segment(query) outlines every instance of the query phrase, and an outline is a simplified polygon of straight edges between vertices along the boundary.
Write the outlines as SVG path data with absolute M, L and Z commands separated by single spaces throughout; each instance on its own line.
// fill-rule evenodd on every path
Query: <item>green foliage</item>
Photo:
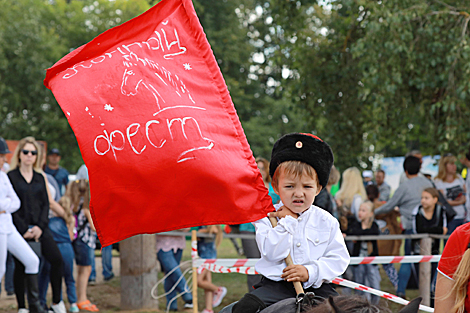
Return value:
M 194 5 L 225 79 L 254 155 L 269 157 L 272 144 L 283 134 L 294 131 L 312 132 L 329 142 L 335 153 L 336 165 L 342 168 L 358 165 L 369 168 L 376 153 L 387 156 L 404 155 L 408 150 L 419 148 L 426 154 L 449 152 L 458 153 L 470 140 L 470 115 L 469 96 L 470 50 L 468 32 L 470 5 L 465 0 L 398 0 L 376 1 L 354 0 L 321 1 L 311 0 L 194 0 Z M 32 135 L 64 150 L 64 165 L 73 173 L 82 162 L 74 135 L 53 96 L 42 84 L 46 69 L 72 50 L 88 42 L 99 34 L 134 17 L 160 1 L 156 0 L 91 0 L 75 1 L 23 0 L 14 1 L 0 0 L 0 135 L 9 139 L 19 139 L 27 135 Z
M 469 128 L 465 120 L 470 114 L 466 98 L 467 83 L 465 70 L 469 65 L 469 55 L 463 52 L 469 49 L 466 29 L 469 20 L 468 14 L 455 7 L 449 7 L 437 2 L 397 1 L 386 5 L 370 4 L 364 9 L 372 13 L 367 17 L 366 34 L 352 46 L 351 51 L 362 71 L 362 81 L 365 87 L 360 90 L 359 97 L 370 106 L 372 115 L 384 124 L 370 124 L 385 140 L 379 140 L 378 150 L 386 150 L 388 145 L 405 148 L 407 142 L 418 144 L 426 154 L 447 151 L 459 152 L 461 148 L 467 145 Z M 458 1 L 454 1 L 453 6 L 459 6 Z M 395 133 L 398 140 L 391 139 Z M 467 2 L 461 1 L 460 5 L 464 6 Z
M 258 17 L 256 11 L 257 1 L 235 0 L 228 1 L 212 0 L 197 0 L 194 4 L 197 13 L 222 72 L 251 148 L 255 156 L 261 156 L 269 158 L 273 143 L 282 135 L 295 130 L 295 125 L 299 126 L 300 123 L 294 124 L 298 116 L 291 109 L 290 101 L 283 99 L 275 99 L 268 86 L 268 78 L 262 69 L 264 65 L 253 60 L 253 55 L 260 51 L 256 41 L 257 27 L 264 25 L 263 19 Z
M 64 115 L 51 92 L 42 85 L 46 70 L 67 53 L 92 39 L 110 27 L 120 24 L 148 9 L 146 1 L 105 0 L 83 1 L 72 1 L 69 5 L 64 1 L 51 2 L 43 0 L 22 0 L 14 1 L 0 0 L 1 7 L 0 20 L 0 136 L 9 139 L 19 139 L 31 135 L 48 143 L 49 147 L 59 147 L 63 155 L 63 165 L 72 172 L 76 171 L 82 162 L 76 139 Z
M 282 35 L 278 39 L 279 62 L 276 66 L 286 66 L 293 71 L 286 85 L 292 95 L 294 104 L 308 112 L 308 126 L 331 144 L 336 156 L 336 164 L 343 168 L 356 165 L 369 166 L 373 156 L 378 153 L 388 156 L 403 155 L 410 150 L 420 148 L 426 155 L 451 151 L 457 153 L 467 148 L 470 131 L 468 120 L 470 113 L 467 94 L 469 85 L 468 76 L 469 63 L 468 28 L 470 6 L 467 1 L 413 1 L 399 0 L 377 1 L 345 0 L 330 2 L 322 7 L 311 1 L 297 1 L 294 9 L 286 10 L 272 9 L 273 23 Z M 272 0 L 276 8 L 288 5 L 281 0 Z

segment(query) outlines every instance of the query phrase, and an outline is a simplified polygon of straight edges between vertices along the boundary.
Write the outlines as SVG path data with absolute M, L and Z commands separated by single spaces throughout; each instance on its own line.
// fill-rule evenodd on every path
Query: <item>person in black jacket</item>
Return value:
M 421 205 L 417 206 L 413 211 L 413 233 L 423 233 L 444 235 L 448 232 L 445 208 L 438 203 L 439 194 L 436 188 L 427 188 L 422 192 L 421 199 Z M 437 273 L 437 263 L 431 263 L 431 271 L 432 275 L 431 286 L 431 294 L 432 306 L 434 301 L 434 295 Z M 440 249 L 440 239 L 434 239 L 432 244 L 431 251 L 432 255 L 436 255 L 440 254 L 439 247 Z M 414 254 L 420 254 L 420 248 L 418 239 L 412 242 Z
M 40 162 L 38 154 L 40 148 L 34 137 L 26 137 L 20 141 L 12 157 L 11 164 L 11 170 L 8 175 L 12 185 L 21 202 L 20 209 L 12 214 L 14 224 L 20 234 L 22 234 L 26 241 L 36 242 L 40 242 L 40 253 L 51 263 L 51 282 L 53 294 L 53 303 L 52 308 L 55 313 L 66 313 L 65 305 L 61 299 L 62 261 L 62 257 L 49 229 L 48 224 L 49 220 L 48 215 L 50 207 L 45 179 L 39 167 Z M 25 290 L 25 277 L 28 284 L 28 298 L 32 297 L 37 299 L 38 291 L 30 287 L 28 280 L 33 279 L 32 275 L 25 275 L 25 267 L 15 258 L 14 287 L 20 313 L 25 309 L 25 300 L 24 296 Z M 43 313 L 45 309 L 35 303 L 30 303 L 29 309 L 30 313 L 39 312 Z
M 317 206 L 327 211 L 334 216 L 337 217 L 337 208 L 336 203 L 330 192 L 332 186 L 336 184 L 339 181 L 340 175 L 339 171 L 333 166 L 331 170 L 327 186 L 321 190 L 319 194 L 315 198 L 313 205 Z
M 417 206 L 413 211 L 413 233 L 423 233 L 444 235 L 448 232 L 445 210 L 438 202 L 439 195 L 437 189 L 433 188 L 427 188 L 422 192 L 421 201 L 421 205 Z M 434 239 L 432 245 L 431 253 L 434 255 L 439 254 L 440 239 Z M 413 249 L 416 253 L 419 247 L 414 243 L 415 249 Z M 437 262 L 432 264 L 437 266 Z
M 372 201 L 365 201 L 360 205 L 358 213 L 359 221 L 354 221 L 348 226 L 347 233 L 349 235 L 359 236 L 364 235 L 379 235 L 380 231 L 378 226 L 374 220 L 374 207 Z M 376 289 L 380 289 L 380 283 L 381 279 L 379 271 L 378 265 L 374 264 L 360 264 L 355 266 L 354 267 L 354 276 L 356 282 Z M 368 257 L 369 256 L 378 256 L 377 240 L 370 240 L 368 241 L 354 241 L 352 256 Z M 369 299 L 374 304 L 378 304 L 380 298 L 377 296 L 372 296 L 366 292 L 365 297 Z M 362 294 L 364 292 L 358 292 Z

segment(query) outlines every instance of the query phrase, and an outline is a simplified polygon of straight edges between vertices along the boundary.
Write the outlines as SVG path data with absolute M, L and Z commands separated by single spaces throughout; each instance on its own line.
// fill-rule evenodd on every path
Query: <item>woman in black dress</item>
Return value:
M 49 229 L 48 228 L 48 214 L 50 208 L 46 186 L 46 182 L 39 167 L 40 161 L 38 157 L 39 145 L 33 137 L 26 137 L 21 140 L 16 148 L 11 160 L 11 169 L 8 175 L 12 185 L 21 202 L 21 208 L 12 215 L 13 221 L 19 233 L 28 241 L 33 241 L 40 242 L 41 255 L 50 262 L 52 268 L 50 278 L 53 296 L 53 303 L 52 308 L 55 313 L 66 313 L 65 305 L 61 300 L 62 257 Z M 14 286 L 19 310 L 25 309 L 25 297 L 24 299 L 25 287 L 24 282 L 31 278 L 30 274 L 25 276 L 24 265 L 15 259 Z M 29 309 L 31 313 L 45 311 L 42 307 L 36 308 L 36 304 L 31 307 L 31 302 Z M 28 288 L 28 293 L 36 293 L 39 291 Z

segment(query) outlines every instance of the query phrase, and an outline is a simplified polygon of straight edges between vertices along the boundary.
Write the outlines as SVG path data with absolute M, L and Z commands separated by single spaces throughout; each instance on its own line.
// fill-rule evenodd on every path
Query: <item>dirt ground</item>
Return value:
M 87 294 L 90 300 L 97 305 L 101 313 L 108 312 L 115 312 L 130 313 L 145 312 L 144 310 L 132 311 L 124 311 L 120 309 L 121 301 L 120 260 L 118 255 L 113 255 L 113 272 L 116 277 L 108 282 L 104 282 L 102 275 L 101 257 L 97 255 L 96 260 L 97 282 L 95 286 L 89 286 Z M 247 290 L 246 279 L 245 275 L 233 273 L 231 274 L 222 274 L 212 273 L 212 279 L 213 283 L 219 286 L 224 286 L 228 287 L 230 291 L 224 299 L 221 305 L 214 310 L 217 312 L 225 306 L 240 299 Z M 0 297 L 0 313 L 17 313 L 16 300 L 14 296 L 7 297 L 2 283 L 2 291 Z M 219 258 L 239 258 L 232 244 L 228 239 L 224 239 L 218 250 Z M 381 286 L 381 290 L 393 293 L 395 292 L 393 285 L 389 281 L 384 271 L 379 269 L 382 277 Z M 382 304 L 389 307 L 392 312 L 398 312 L 403 306 L 382 299 Z M 152 309 L 151 312 L 165 312 L 166 300 L 162 298 L 158 304 L 158 308 Z M 199 312 L 204 308 L 204 295 L 202 290 L 198 288 Z M 188 241 L 187 246 L 183 253 L 183 261 L 190 260 L 190 242 Z M 419 290 L 408 290 L 407 295 L 411 300 L 419 295 Z M 164 293 L 162 284 L 160 284 L 156 293 L 160 295 Z M 69 305 L 66 299 L 66 293 L 64 288 L 63 293 L 64 299 L 67 309 Z M 178 306 L 182 309 L 184 303 L 179 299 Z M 50 304 L 51 299 L 51 291 L 49 287 L 48 300 Z M 158 279 L 162 278 L 163 274 L 159 271 Z
M 95 261 L 97 274 L 95 286 L 88 286 L 87 293 L 91 302 L 96 304 L 101 311 L 118 311 L 120 304 L 120 264 L 119 257 L 113 257 L 113 273 L 115 274 L 115 278 L 108 282 L 103 281 L 101 261 L 101 257 L 96 257 Z M 4 284 L 2 284 L 2 291 L 0 297 L 0 313 L 17 313 L 17 308 L 16 300 L 15 296 L 7 296 L 4 288 Z M 66 303 L 67 309 L 69 304 L 66 300 L 65 286 L 63 292 L 64 302 Z M 48 304 L 51 300 L 51 290 L 49 287 L 48 294 Z

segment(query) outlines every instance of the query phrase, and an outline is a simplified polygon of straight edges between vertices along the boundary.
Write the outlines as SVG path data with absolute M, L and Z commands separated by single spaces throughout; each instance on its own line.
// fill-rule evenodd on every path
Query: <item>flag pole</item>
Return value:
M 304 291 L 301 282 L 297 281 L 295 282 L 293 282 L 297 295 L 302 294 L 304 294 Z M 290 253 L 289 253 L 285 260 L 287 266 L 292 265 L 294 264 L 291 256 Z M 274 217 L 269 217 L 269 219 L 273 228 L 277 226 L 277 219 Z
M 192 259 L 192 284 L 193 306 L 193 313 L 198 313 L 198 300 L 197 293 L 198 295 L 197 272 L 197 267 L 195 267 L 195 261 L 198 256 L 197 255 L 197 232 L 196 230 L 192 230 L 191 235 L 191 245 L 192 249 L 191 253 Z

